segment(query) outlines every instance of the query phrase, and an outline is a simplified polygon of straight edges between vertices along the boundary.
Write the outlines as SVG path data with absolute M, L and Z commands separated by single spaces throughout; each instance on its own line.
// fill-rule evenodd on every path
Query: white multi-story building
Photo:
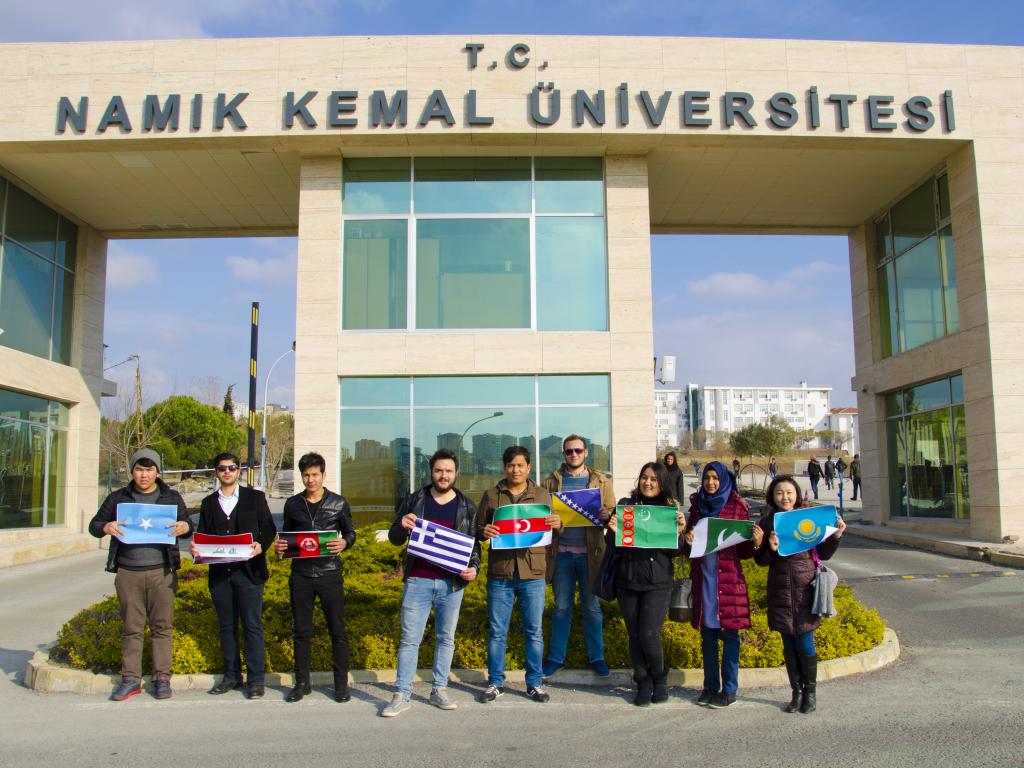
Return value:
M 655 410 L 656 444 L 659 451 L 668 448 L 675 448 L 680 446 L 685 426 L 686 412 L 686 402 L 682 389 L 661 389 L 654 392 Z
M 837 407 L 830 409 L 828 429 L 835 433 L 836 437 L 833 441 L 833 447 L 841 451 L 845 451 L 852 455 L 860 452 L 860 442 L 858 412 L 857 407 Z
M 709 448 L 716 433 L 730 433 L 756 423 L 767 423 L 773 415 L 783 418 L 796 431 L 812 429 L 818 431 L 829 428 L 831 387 L 808 387 L 806 381 L 801 381 L 798 387 L 751 387 L 687 385 L 685 424 L 694 435 L 695 447 Z M 809 447 L 820 447 L 815 440 L 809 443 Z

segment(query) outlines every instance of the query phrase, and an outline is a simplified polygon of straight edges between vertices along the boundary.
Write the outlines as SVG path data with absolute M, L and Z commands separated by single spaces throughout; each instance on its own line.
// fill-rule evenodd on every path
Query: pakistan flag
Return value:
M 695 535 L 690 554 L 690 558 L 700 558 L 710 553 L 719 551 L 753 539 L 753 523 L 749 521 L 732 520 L 715 518 L 703 518 L 694 526 L 693 531 Z

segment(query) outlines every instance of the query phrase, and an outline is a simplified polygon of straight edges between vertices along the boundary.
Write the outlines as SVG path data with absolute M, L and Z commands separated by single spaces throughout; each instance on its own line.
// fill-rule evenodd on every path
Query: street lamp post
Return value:
M 456 455 L 461 458 L 461 453 L 464 438 L 469 431 L 476 425 L 484 421 L 505 415 L 502 411 L 494 411 L 491 415 L 483 417 L 469 424 L 460 436 L 457 447 Z
M 269 384 L 270 378 L 275 366 L 288 355 L 294 352 L 296 347 L 296 342 L 293 341 L 290 349 L 279 356 L 273 363 L 268 371 L 265 381 L 265 386 L 263 406 L 263 414 L 261 434 L 260 484 L 260 490 L 266 491 L 265 457 L 266 453 L 267 408 Z

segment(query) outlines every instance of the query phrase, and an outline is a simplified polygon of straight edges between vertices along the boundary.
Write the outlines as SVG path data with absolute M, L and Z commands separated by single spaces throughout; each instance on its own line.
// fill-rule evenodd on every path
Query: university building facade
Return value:
M 541 476 L 557 463 L 560 438 L 571 431 L 587 436 L 595 463 L 614 472 L 617 492 L 626 492 L 641 464 L 653 456 L 651 233 L 828 233 L 848 236 L 866 516 L 881 524 L 946 531 L 992 540 L 1024 530 L 1024 426 L 1018 382 L 1024 370 L 1017 305 L 1024 296 L 1024 264 L 1018 252 L 1024 187 L 1022 48 L 728 39 L 536 37 L 396 37 L 164 41 L 0 45 L 0 171 L 4 211 L 0 298 L 0 545 L 7 563 L 47 549 L 53 554 L 76 547 L 97 504 L 101 397 L 112 390 L 101 374 L 107 241 L 116 238 L 297 235 L 296 451 L 318 450 L 366 519 L 390 510 L 397 494 L 425 480 L 424 458 L 443 444 L 461 451 L 465 486 L 475 493 L 498 473 L 500 448 L 513 441 L 530 446 Z

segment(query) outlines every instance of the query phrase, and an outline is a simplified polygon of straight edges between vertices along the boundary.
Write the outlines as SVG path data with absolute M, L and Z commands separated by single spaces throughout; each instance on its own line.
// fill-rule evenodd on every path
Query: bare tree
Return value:
M 163 409 L 158 410 L 153 418 L 148 422 L 142 417 L 145 407 L 137 407 L 135 389 L 122 388 L 115 400 L 106 406 L 107 414 L 102 420 L 101 425 L 100 441 L 101 450 L 107 454 L 107 460 L 113 473 L 118 474 L 128 471 L 128 464 L 131 456 L 140 448 L 150 446 L 159 432 L 159 424 Z
M 290 414 L 279 414 L 268 419 L 266 436 L 267 440 L 265 461 L 266 471 L 266 480 L 268 488 L 275 487 L 280 471 L 287 458 L 289 464 L 293 460 L 294 452 L 294 417 Z
M 215 376 L 206 376 L 193 379 L 193 380 L 190 388 L 196 400 L 202 403 L 220 407 L 222 404 L 225 390 L 219 378 Z

